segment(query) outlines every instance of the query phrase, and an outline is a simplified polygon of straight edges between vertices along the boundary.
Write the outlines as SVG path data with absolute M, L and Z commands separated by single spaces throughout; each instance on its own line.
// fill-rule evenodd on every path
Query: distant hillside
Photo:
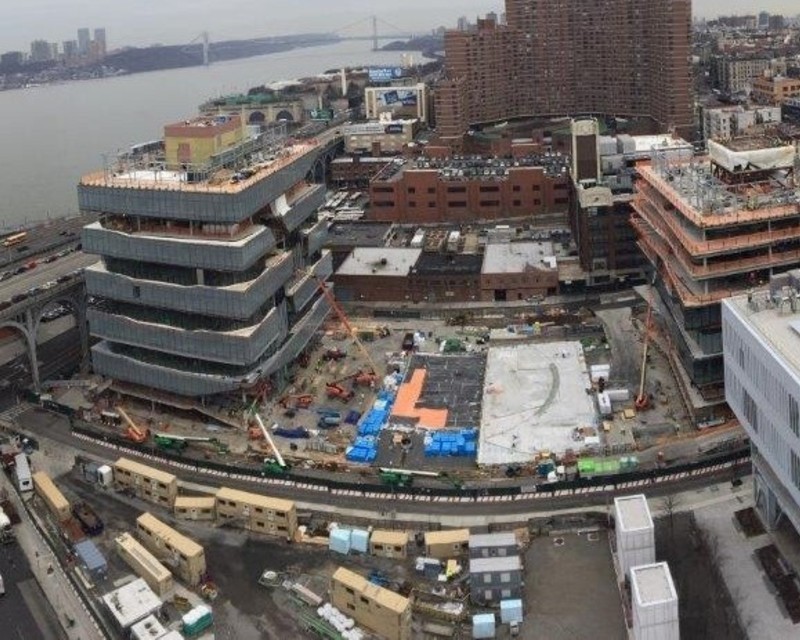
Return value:
M 426 53 L 439 52 L 444 50 L 444 40 L 443 36 L 437 36 L 431 35 L 413 38 L 405 41 L 393 41 L 382 47 L 382 50 L 391 51 L 421 51 Z
M 118 69 L 123 69 L 132 73 L 195 66 L 203 64 L 203 48 L 201 43 L 187 45 L 156 46 L 145 48 L 128 48 L 108 55 L 104 61 L 105 65 Z M 329 34 L 304 34 L 288 37 L 212 42 L 209 48 L 209 57 L 212 62 L 250 57 L 290 50 L 294 48 L 331 44 L 339 41 L 339 37 Z

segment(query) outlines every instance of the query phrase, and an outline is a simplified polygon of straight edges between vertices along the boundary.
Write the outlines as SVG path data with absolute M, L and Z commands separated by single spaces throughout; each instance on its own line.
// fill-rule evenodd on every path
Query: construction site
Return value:
M 765 285 L 771 274 L 787 268 L 800 258 L 800 212 L 796 197 L 798 158 L 794 147 L 764 136 L 737 139 L 722 143 L 708 141 L 708 156 L 685 158 L 656 153 L 651 161 L 637 166 L 639 174 L 632 221 L 642 249 L 655 269 L 656 310 L 678 386 L 694 422 L 701 426 L 719 424 L 730 417 L 724 402 L 720 300 Z
M 728 423 L 701 432 L 695 428 L 677 390 L 663 338 L 655 327 L 653 305 L 574 314 L 552 309 L 535 318 L 485 318 L 463 326 L 435 320 L 393 321 L 383 325 L 374 319 L 352 318 L 331 298 L 334 312 L 291 367 L 288 386 L 278 394 L 267 388 L 213 405 L 177 408 L 168 396 L 121 393 L 125 388 L 92 378 L 78 386 L 52 388 L 47 401 L 71 413 L 73 422 L 99 437 L 111 437 L 170 457 L 262 471 L 266 475 L 291 477 L 296 471 L 325 473 L 342 482 L 375 483 L 400 488 L 412 485 L 461 487 L 498 477 L 522 476 L 537 484 L 656 467 L 736 445 L 740 433 Z

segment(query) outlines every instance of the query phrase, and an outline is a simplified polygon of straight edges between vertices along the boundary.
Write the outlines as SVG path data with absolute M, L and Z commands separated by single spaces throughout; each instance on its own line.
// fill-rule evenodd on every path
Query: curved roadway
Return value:
M 511 516 L 519 516 L 519 522 L 524 522 L 542 512 L 579 507 L 607 506 L 615 495 L 644 493 L 651 497 L 671 494 L 703 487 L 750 473 L 749 459 L 733 463 L 716 464 L 693 472 L 687 472 L 661 478 L 610 485 L 559 491 L 554 494 L 546 492 L 523 493 L 509 496 L 449 497 L 384 493 L 364 493 L 356 489 L 334 489 L 271 478 L 255 478 L 200 469 L 189 462 L 167 462 L 151 456 L 142 455 L 139 451 L 100 443 L 92 438 L 72 434 L 67 418 L 39 409 L 35 409 L 20 417 L 24 426 L 21 430 L 39 439 L 75 449 L 77 454 L 85 453 L 109 463 L 121 455 L 137 458 L 152 466 L 175 474 L 184 486 L 194 484 L 209 487 L 225 486 L 295 500 L 305 509 L 329 512 L 335 508 L 354 509 L 370 514 L 376 519 L 385 518 L 389 512 L 393 519 L 419 514 L 455 516 L 483 521 L 494 516 L 503 516 L 507 522 Z

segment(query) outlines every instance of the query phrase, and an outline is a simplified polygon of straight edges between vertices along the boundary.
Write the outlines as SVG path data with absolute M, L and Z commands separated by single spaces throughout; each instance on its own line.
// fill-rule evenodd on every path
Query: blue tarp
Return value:
M 425 455 L 429 457 L 446 456 L 471 457 L 476 455 L 477 449 L 477 429 L 461 429 L 459 430 L 439 431 L 426 436 L 424 450 Z

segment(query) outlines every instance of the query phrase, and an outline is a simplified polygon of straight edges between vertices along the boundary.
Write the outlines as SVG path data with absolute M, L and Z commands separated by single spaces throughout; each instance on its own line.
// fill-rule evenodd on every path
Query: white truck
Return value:
M 15 456 L 15 467 L 14 471 L 18 489 L 21 493 L 33 490 L 33 485 L 31 472 L 26 453 L 20 453 Z
M 14 541 L 14 535 L 10 518 L 0 506 L 0 544 L 10 543 Z

